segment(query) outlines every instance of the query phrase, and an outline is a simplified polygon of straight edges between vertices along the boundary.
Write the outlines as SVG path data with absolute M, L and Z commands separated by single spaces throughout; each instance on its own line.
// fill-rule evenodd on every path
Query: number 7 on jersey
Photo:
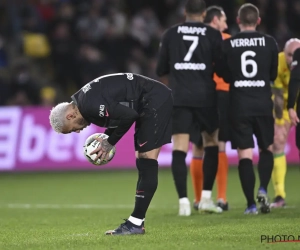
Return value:
M 183 40 L 190 41 L 192 41 L 192 43 L 185 57 L 184 56 L 184 61 L 190 61 L 191 57 L 192 57 L 193 53 L 197 46 L 199 41 L 199 37 L 198 36 L 194 36 L 184 35 L 183 38 Z

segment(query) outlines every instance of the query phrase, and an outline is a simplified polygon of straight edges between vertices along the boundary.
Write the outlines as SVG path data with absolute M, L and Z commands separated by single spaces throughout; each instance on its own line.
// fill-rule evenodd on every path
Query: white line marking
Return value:
M 68 236 L 75 237 L 79 237 L 90 236 L 90 234 L 88 233 L 85 233 L 81 234 L 73 234 Z
M 0 202 L 0 209 L 8 208 L 11 209 L 133 209 L 134 205 L 135 204 L 80 204 L 25 204 L 20 204 L 16 203 L 2 204 Z M 155 205 L 150 205 L 150 209 L 178 209 L 178 206 L 174 205 L 167 205 L 163 206 L 163 205 L 159 206 Z M 246 207 L 230 207 L 230 210 L 243 209 Z M 295 209 L 298 207 L 294 206 L 286 206 L 286 207 L 282 209 Z M 277 209 L 273 209 L 271 210 L 276 210 L 281 208 L 275 208 Z
M 295 209 L 297 207 L 295 206 L 285 206 L 284 209 Z M 273 207 L 273 209 L 274 209 L 274 208 Z
M 134 205 L 118 204 L 115 205 L 111 204 L 0 204 L 0 208 L 24 209 L 120 209 L 133 208 Z

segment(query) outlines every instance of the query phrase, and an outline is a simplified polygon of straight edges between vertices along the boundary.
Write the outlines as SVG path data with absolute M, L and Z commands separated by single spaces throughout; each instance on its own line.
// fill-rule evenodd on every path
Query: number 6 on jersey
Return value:
M 256 53 L 253 51 L 248 50 L 248 51 L 243 52 L 241 56 L 241 66 L 242 74 L 247 78 L 252 78 L 256 76 L 257 72 L 258 69 L 257 64 L 253 59 L 247 59 L 247 57 L 252 57 L 252 58 L 256 56 Z M 247 65 L 251 65 L 252 67 L 252 71 L 250 72 L 247 71 Z

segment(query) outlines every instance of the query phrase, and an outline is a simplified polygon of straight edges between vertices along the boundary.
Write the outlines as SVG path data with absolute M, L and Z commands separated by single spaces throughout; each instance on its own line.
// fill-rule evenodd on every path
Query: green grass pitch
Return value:
M 289 167 L 286 180 L 287 202 L 289 207 L 285 209 L 277 209 L 266 215 L 260 214 L 256 216 L 243 215 L 246 203 L 241 189 L 236 168 L 230 168 L 228 186 L 228 200 L 230 204 L 230 211 L 219 214 L 199 214 L 194 211 L 191 217 L 178 217 L 178 201 L 173 182 L 170 169 L 160 170 L 159 177 L 159 187 L 148 211 L 145 226 L 147 234 L 136 236 L 104 236 L 105 231 L 117 227 L 122 221 L 130 215 L 134 202 L 135 184 L 137 175 L 136 171 L 106 171 L 55 173 L 26 173 L 16 174 L 0 173 L 0 250 L 39 250 L 55 249 L 59 250 L 70 249 L 74 250 L 97 249 L 139 249 L 148 250 L 163 249 L 182 249 L 186 250 L 195 249 L 213 250 L 218 249 L 287 249 L 300 249 L 300 243 L 279 243 L 273 244 L 261 243 L 261 235 L 300 235 L 300 173 L 299 168 Z M 191 184 L 189 184 L 189 197 L 192 203 L 193 199 Z M 271 197 L 274 197 L 271 183 L 269 187 Z

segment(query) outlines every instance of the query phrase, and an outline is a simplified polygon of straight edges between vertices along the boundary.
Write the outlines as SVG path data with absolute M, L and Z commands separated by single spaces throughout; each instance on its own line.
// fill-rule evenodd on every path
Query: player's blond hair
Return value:
M 63 103 L 60 103 L 51 109 L 49 117 L 50 123 L 50 124 L 54 131 L 55 131 L 58 133 L 62 133 L 62 130 L 65 123 L 65 115 L 66 113 L 70 103 L 66 102 L 61 102 Z

